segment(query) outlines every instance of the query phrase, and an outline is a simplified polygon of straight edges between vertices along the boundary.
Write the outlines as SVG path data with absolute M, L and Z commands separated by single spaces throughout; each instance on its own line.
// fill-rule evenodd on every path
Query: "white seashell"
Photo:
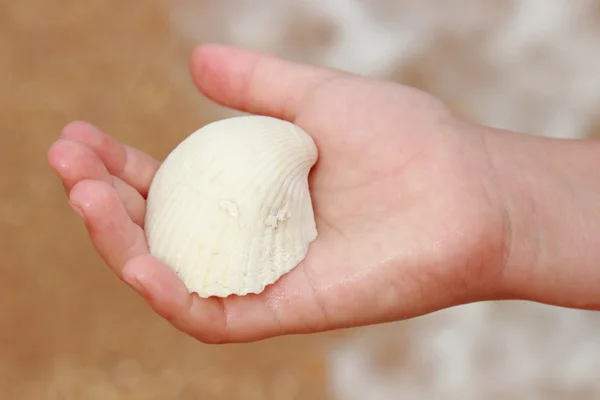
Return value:
M 239 295 L 262 292 L 266 286 L 273 283 L 303 260 L 312 241 L 316 239 L 317 233 L 307 177 L 318 156 L 316 145 L 308 134 L 292 123 L 264 116 L 243 116 L 218 121 L 207 125 L 190 135 L 171 152 L 158 170 L 151 184 L 148 196 L 145 229 L 151 254 L 163 261 L 177 273 L 190 292 L 195 292 L 201 297 Z

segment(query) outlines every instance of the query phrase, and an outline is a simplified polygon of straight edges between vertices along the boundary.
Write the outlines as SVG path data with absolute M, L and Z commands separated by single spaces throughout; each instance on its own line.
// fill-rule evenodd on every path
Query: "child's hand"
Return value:
M 92 242 L 112 271 L 139 291 L 153 309 L 181 330 L 205 342 L 241 342 L 294 333 L 313 332 L 404 319 L 470 301 L 495 297 L 497 280 L 504 267 L 508 218 L 486 151 L 484 134 L 454 117 L 442 104 L 427 94 L 403 86 L 358 77 L 331 70 L 294 64 L 267 55 L 214 45 L 201 47 L 193 56 L 192 74 L 200 91 L 214 101 L 236 109 L 293 121 L 313 136 L 319 150 L 319 160 L 311 175 L 312 196 L 319 235 L 303 263 L 259 295 L 203 299 L 189 293 L 172 270 L 150 255 L 143 230 L 145 195 L 160 162 L 139 151 L 125 146 L 86 123 L 71 123 L 48 153 L 49 162 L 63 180 L 73 207 L 82 214 Z

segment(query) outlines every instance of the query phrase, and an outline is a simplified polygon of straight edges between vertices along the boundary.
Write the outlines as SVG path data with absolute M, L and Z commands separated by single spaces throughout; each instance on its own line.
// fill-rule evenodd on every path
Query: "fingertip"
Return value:
M 221 57 L 227 53 L 235 53 L 243 50 L 237 49 L 233 47 L 215 43 L 203 43 L 203 44 L 196 46 L 192 52 L 191 61 L 192 72 L 197 73 L 201 72 L 206 63 L 210 63 L 216 61 Z
M 82 211 L 85 218 L 93 221 L 96 219 L 112 213 L 122 207 L 120 200 L 114 188 L 108 182 L 86 179 L 75 184 L 69 194 L 69 199 L 72 205 Z
M 83 121 L 73 121 L 64 127 L 61 134 L 61 138 L 70 140 L 82 143 L 86 145 L 96 153 L 98 157 L 110 167 L 110 162 L 113 158 L 120 161 L 123 152 L 119 145 L 116 141 L 93 124 Z
M 101 132 L 99 128 L 92 124 L 86 121 L 78 120 L 74 120 L 65 125 L 62 129 L 60 137 L 66 139 L 76 140 L 80 140 L 92 137 L 97 134 Z
M 127 262 L 122 272 L 122 279 L 141 295 L 152 309 L 160 316 L 170 322 L 174 327 L 204 343 L 224 343 L 227 339 L 227 331 L 226 316 L 221 300 L 214 298 L 201 298 L 195 294 L 190 294 L 183 282 L 172 269 L 155 257 L 150 255 L 142 255 Z
M 81 142 L 87 145 L 91 148 L 95 150 L 110 148 L 113 143 L 113 139 L 96 126 L 88 122 L 82 121 L 73 121 L 65 126 L 62 130 L 61 134 L 61 138 Z
M 197 47 L 193 52 L 191 59 L 190 70 L 193 82 L 199 91 L 209 99 L 221 105 L 239 109 L 243 106 L 238 101 L 237 103 L 234 95 L 240 90 L 237 83 L 238 80 L 232 72 L 233 67 L 244 68 L 245 59 L 241 59 L 240 54 L 245 54 L 245 50 L 237 49 L 222 45 L 214 44 L 204 44 Z
M 61 138 L 55 141 L 49 148 L 47 152 L 47 159 L 50 166 L 58 172 L 67 170 L 73 167 L 73 162 L 80 150 L 78 143 L 68 139 Z
M 192 55 L 191 72 L 193 80 L 199 91 L 211 100 L 221 105 L 245 112 L 266 115 L 290 121 L 294 120 L 302 101 L 308 93 L 325 81 L 339 75 L 341 72 L 325 68 L 294 63 L 269 54 L 258 51 L 214 44 L 203 44 L 195 49 Z
M 61 140 L 59 139 L 52 144 L 48 149 L 46 153 L 46 159 L 49 166 L 56 172 L 60 174 L 60 171 L 64 169 L 64 166 L 62 162 L 62 154 L 63 152 Z
M 189 309 L 191 304 L 191 297 L 187 289 L 183 283 L 169 267 L 152 255 L 149 254 L 140 256 L 128 261 L 125 265 L 122 272 L 122 279 L 135 290 L 142 295 L 155 312 L 164 318 L 172 322 L 182 319 L 182 315 L 186 313 Z
M 72 168 L 70 160 L 66 156 L 68 153 L 63 139 L 59 139 L 50 146 L 46 154 L 46 160 L 51 169 L 56 173 L 62 182 L 64 188 L 68 192 L 71 188 L 68 177 L 70 175 Z
M 195 47 L 192 52 L 191 61 L 191 66 L 193 71 L 195 71 L 195 68 L 201 67 L 206 53 L 210 53 L 211 49 L 215 47 L 213 44 L 205 43 Z
M 77 143 L 67 139 L 59 139 L 52 144 L 48 150 L 47 155 L 49 164 L 58 172 L 65 171 L 71 169 L 76 154 L 79 150 Z
M 73 120 L 68 123 L 63 127 L 62 132 L 69 132 L 84 129 L 98 129 L 93 124 L 87 121 L 81 120 Z

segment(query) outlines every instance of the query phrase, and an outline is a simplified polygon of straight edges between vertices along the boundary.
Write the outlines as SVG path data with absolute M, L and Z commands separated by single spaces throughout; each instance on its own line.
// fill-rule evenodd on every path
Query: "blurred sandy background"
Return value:
M 331 0 L 327 1 L 239 0 L 135 0 L 124 2 L 82 1 L 0 0 L 0 399 L 278 399 L 375 399 L 600 399 L 600 318 L 597 314 L 518 303 L 470 305 L 405 323 L 304 337 L 290 337 L 246 345 L 208 346 L 191 340 L 148 311 L 143 302 L 109 273 L 86 239 L 84 228 L 68 207 L 61 185 L 46 165 L 44 153 L 66 123 L 75 119 L 89 120 L 125 142 L 161 158 L 190 132 L 207 122 L 233 114 L 209 103 L 196 93 L 188 76 L 188 58 L 195 43 L 216 41 L 265 50 L 300 61 L 333 66 L 363 74 L 410 83 L 439 95 L 464 116 L 489 124 L 550 136 L 580 137 L 600 134 L 600 7 L 598 1 L 535 0 L 519 1 L 444 0 Z

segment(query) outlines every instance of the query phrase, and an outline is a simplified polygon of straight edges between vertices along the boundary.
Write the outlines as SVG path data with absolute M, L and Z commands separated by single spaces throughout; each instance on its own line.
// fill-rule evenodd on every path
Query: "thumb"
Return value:
M 206 44 L 198 47 L 193 53 L 191 65 L 191 73 L 194 81 L 200 92 L 213 101 L 221 105 L 245 112 L 269 116 L 290 121 L 295 120 L 303 101 L 313 91 L 326 81 L 343 75 L 343 72 L 331 69 L 294 63 L 264 53 L 215 44 Z

